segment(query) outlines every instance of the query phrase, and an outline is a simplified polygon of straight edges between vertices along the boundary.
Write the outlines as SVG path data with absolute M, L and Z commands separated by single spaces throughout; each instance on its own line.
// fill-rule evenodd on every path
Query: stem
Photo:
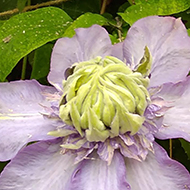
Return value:
M 52 5 L 59 4 L 59 3 L 69 1 L 67 0 L 56 0 L 52 1 L 46 2 L 39 4 L 27 6 L 24 8 L 23 12 L 25 12 L 29 10 L 37 9 L 38 8 Z M 7 11 L 0 13 L 0 16 L 4 16 L 14 14 L 19 12 L 18 8 L 15 8 L 15 9 Z M 29 4 L 30 2 L 30 0 L 29 0 Z
M 121 32 L 122 28 L 122 22 L 118 19 L 120 18 L 116 17 L 117 26 L 117 30 L 119 39 L 118 38 L 119 42 L 122 42 L 122 30 Z
M 107 0 L 103 0 L 102 3 L 100 14 L 101 14 L 105 13 L 107 2 Z
M 28 0 L 27 5 L 30 6 L 31 4 L 31 0 Z
M 22 71 L 21 76 L 21 80 L 24 80 L 25 78 L 26 71 L 27 61 L 27 57 L 26 55 L 23 59 Z
M 169 155 L 171 159 L 172 157 L 172 139 L 169 139 Z

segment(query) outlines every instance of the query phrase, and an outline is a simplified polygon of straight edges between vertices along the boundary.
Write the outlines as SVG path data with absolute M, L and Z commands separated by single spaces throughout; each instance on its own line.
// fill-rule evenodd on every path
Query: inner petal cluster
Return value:
M 136 72 L 131 70 L 127 65 L 117 58 L 110 56 L 104 58 L 98 57 L 92 60 L 84 62 L 76 63 L 73 66 L 73 72 L 67 79 L 63 81 L 63 85 L 64 93 L 61 99 L 59 111 L 61 119 L 67 124 L 75 127 L 81 137 L 85 137 L 86 140 L 90 142 L 104 142 L 109 138 L 113 138 L 126 133 L 133 135 L 137 133 L 142 125 L 145 119 L 143 115 L 149 100 L 149 95 L 147 89 L 146 89 L 149 83 L 149 78 L 137 70 Z

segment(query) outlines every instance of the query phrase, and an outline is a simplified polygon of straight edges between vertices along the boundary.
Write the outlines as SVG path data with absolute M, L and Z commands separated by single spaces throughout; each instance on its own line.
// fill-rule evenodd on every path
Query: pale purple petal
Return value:
M 2 173 L 0 177 L 0 189 L 3 190 L 66 190 L 65 186 L 76 166 L 72 163 L 74 163 L 74 155 L 66 154 L 62 155 L 60 152 L 60 142 L 48 141 L 50 142 L 43 142 L 37 143 L 30 145 L 20 152 L 18 154 L 7 166 Z
M 124 61 L 123 50 L 123 42 L 119 42 L 121 43 L 114 44 L 112 47 L 112 49 L 111 56 L 112 56 L 116 57 L 121 60 Z
M 163 85 L 163 86 L 159 93 L 154 96 L 162 97 L 167 104 L 171 104 L 172 107 L 165 112 L 162 124 L 163 124 L 158 133 L 156 133 L 156 137 L 161 139 L 178 138 L 183 138 L 189 141 L 190 141 L 190 90 L 190 77 L 188 77 L 185 81 L 174 84 L 170 83 Z
M 62 81 L 65 77 L 65 71 L 69 68 L 75 63 L 77 62 L 86 61 L 98 57 L 96 56 L 100 56 L 104 57 L 106 55 L 110 55 L 112 46 L 111 43 L 109 36 L 106 30 L 100 26 L 96 25 L 91 26 L 93 27 L 87 28 L 82 28 L 76 29 L 76 35 L 72 38 L 62 38 L 57 41 L 55 45 L 52 53 L 51 64 L 51 69 L 48 78 L 49 82 L 55 86 L 56 88 L 61 89 L 62 87 Z
M 123 158 L 120 153 L 116 152 L 111 163 L 108 167 L 107 162 L 106 162 L 99 159 L 97 157 L 92 160 L 85 160 L 79 164 L 74 173 L 66 189 L 69 190 L 130 190 L 130 186 L 129 185 L 126 181 L 126 171 L 125 164 Z
M 165 17 L 151 16 L 138 20 L 129 30 L 127 36 L 124 42 L 124 56 L 129 64 L 134 68 L 140 61 L 143 56 L 145 46 L 149 46 L 148 47 L 152 56 L 153 61 L 152 65 L 151 74 L 150 87 L 160 85 L 167 82 L 178 82 L 184 79 L 189 72 L 190 64 L 190 39 L 187 33 L 187 31 L 180 19 L 176 19 L 172 17 Z
M 8 160 L 15 156 L 20 149 L 29 142 L 33 141 L 49 139 L 55 138 L 47 135 L 48 132 L 56 129 L 57 125 L 60 125 L 60 121 L 56 119 L 50 119 L 42 115 L 42 113 L 46 113 L 45 107 L 51 106 L 50 101 L 45 98 L 49 95 L 52 95 L 57 92 L 53 87 L 44 86 L 40 85 L 37 81 L 34 80 L 30 81 L 20 81 L 8 83 L 0 83 L 0 138 L 0 160 L 3 161 Z
M 141 162 L 131 159 L 127 159 L 126 157 L 127 176 L 127 180 L 131 186 L 131 190 L 181 190 L 190 189 L 190 177 L 189 173 L 185 168 L 185 167 L 176 161 L 170 159 L 165 151 L 165 150 L 155 143 L 154 145 L 155 153 L 156 154 L 154 154 L 150 152 L 147 157 L 145 161 Z

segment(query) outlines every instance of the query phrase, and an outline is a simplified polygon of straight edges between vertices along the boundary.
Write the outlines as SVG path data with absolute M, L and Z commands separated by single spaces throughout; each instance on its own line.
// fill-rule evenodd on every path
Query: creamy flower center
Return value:
M 127 65 L 117 58 L 110 56 L 104 58 L 98 57 L 89 61 L 77 63 L 73 65 L 73 72 L 67 79 L 63 81 L 63 85 L 64 93 L 61 100 L 59 112 L 60 112 L 60 117 L 66 124 L 74 126 L 80 135 L 85 137 L 87 141 L 94 142 L 102 141 L 103 143 L 108 137 L 112 138 L 130 131 L 131 136 L 137 133 L 145 119 L 143 115 L 148 102 L 149 96 L 147 89 L 149 81 L 148 76 L 147 66 L 150 65 L 146 55 L 146 47 L 145 49 L 145 55 L 137 69 L 133 72 Z

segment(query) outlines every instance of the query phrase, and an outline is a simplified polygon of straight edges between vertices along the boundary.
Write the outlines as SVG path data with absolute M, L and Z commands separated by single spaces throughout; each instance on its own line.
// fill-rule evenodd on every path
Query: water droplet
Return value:
M 23 30 L 22 32 L 24 35 L 25 31 L 25 30 Z

